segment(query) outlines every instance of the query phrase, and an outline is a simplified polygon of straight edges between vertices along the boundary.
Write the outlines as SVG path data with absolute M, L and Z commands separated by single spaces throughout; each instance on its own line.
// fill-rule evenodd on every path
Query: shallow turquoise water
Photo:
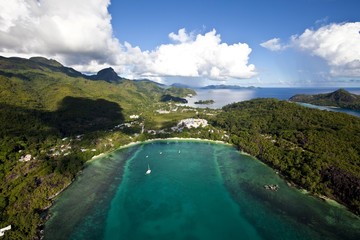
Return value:
M 45 239 L 127 239 L 242 239 L 360 239 L 360 219 L 342 208 L 332 206 L 308 195 L 301 194 L 298 190 L 291 188 L 271 169 L 254 158 L 241 154 L 229 146 L 204 142 L 156 141 L 117 151 L 103 158 L 91 162 L 74 184 L 64 192 L 51 210 L 52 216 L 45 228 Z M 263 184 L 279 184 L 280 190 L 275 192 L 264 189 Z M 152 170 L 151 175 L 145 175 L 148 163 Z

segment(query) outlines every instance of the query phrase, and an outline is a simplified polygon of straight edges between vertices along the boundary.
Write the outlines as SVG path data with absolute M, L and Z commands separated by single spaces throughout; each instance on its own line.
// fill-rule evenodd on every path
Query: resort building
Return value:
M 204 127 L 208 125 L 208 124 L 207 120 L 203 119 L 198 119 L 190 118 L 188 119 L 184 119 L 179 122 L 177 126 L 180 129 L 185 128 L 183 127 L 189 128 L 193 128 Z

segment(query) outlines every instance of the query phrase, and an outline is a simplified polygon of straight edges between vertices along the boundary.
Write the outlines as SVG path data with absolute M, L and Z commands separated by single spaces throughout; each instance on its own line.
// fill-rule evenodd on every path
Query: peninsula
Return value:
M 41 231 L 41 226 L 46 220 L 46 212 L 58 194 L 68 186 L 82 169 L 85 162 L 102 153 L 112 151 L 132 142 L 161 138 L 195 138 L 222 141 L 229 143 L 261 160 L 277 170 L 288 180 L 312 193 L 338 200 L 356 214 L 360 214 L 360 195 L 358 191 L 360 184 L 360 153 L 359 144 L 360 119 L 350 116 L 307 108 L 289 102 L 270 99 L 254 100 L 229 105 L 221 109 L 199 109 L 181 105 L 174 101 L 197 93 L 190 89 L 175 87 L 166 88 L 148 80 L 135 81 L 117 76 L 113 69 L 108 68 L 91 77 L 64 66 L 57 61 L 39 57 L 29 59 L 0 57 L 0 211 L 1 227 L 12 226 L 12 230 L 5 233 L 11 239 L 35 238 Z
M 300 94 L 292 96 L 289 100 L 295 102 L 309 103 L 310 104 L 322 106 L 329 106 L 355 110 L 360 110 L 360 96 L 355 94 L 353 94 L 343 89 L 338 90 L 330 93 L 322 94 L 310 95 Z

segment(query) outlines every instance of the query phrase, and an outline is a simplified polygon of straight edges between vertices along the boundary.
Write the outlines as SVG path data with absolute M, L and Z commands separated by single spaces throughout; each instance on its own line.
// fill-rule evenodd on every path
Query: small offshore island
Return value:
M 292 185 L 305 189 L 312 195 L 334 199 L 348 208 L 356 219 L 360 211 L 360 119 L 350 115 L 307 108 L 294 103 L 275 99 L 256 99 L 227 105 L 221 109 L 190 108 L 177 103 L 187 96 L 197 94 L 193 89 L 162 86 L 149 80 L 131 80 L 119 77 L 112 68 L 106 68 L 91 76 L 85 75 L 54 60 L 38 57 L 28 59 L 0 57 L 0 210 L 1 228 L 11 225 L 11 229 L 5 232 L 4 239 L 21 239 L 41 237 L 44 225 L 49 218 L 48 211 L 61 192 L 80 177 L 79 173 L 86 167 L 89 160 L 102 153 L 111 153 L 120 147 L 130 143 L 160 138 L 195 138 L 221 141 L 231 144 L 238 150 L 248 153 L 270 166 Z M 264 182 L 258 186 L 261 190 L 255 194 L 279 194 L 284 189 L 281 185 L 278 191 L 268 191 L 264 186 L 278 183 Z M 241 189 L 252 192 L 246 182 L 241 185 Z M 238 171 L 234 175 L 240 177 L 248 170 Z M 199 126 L 187 128 L 187 123 Z M 121 167 L 117 174 L 124 172 Z M 156 172 L 154 168 L 149 177 Z
M 215 101 L 213 100 L 200 100 L 193 103 L 196 104 L 200 104 L 207 105 L 215 103 Z

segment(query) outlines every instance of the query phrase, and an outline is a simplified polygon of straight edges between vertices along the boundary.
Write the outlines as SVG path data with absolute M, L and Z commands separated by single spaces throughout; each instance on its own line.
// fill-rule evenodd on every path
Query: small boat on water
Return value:
M 145 174 L 148 175 L 151 173 L 151 170 L 148 163 L 148 169 Z

